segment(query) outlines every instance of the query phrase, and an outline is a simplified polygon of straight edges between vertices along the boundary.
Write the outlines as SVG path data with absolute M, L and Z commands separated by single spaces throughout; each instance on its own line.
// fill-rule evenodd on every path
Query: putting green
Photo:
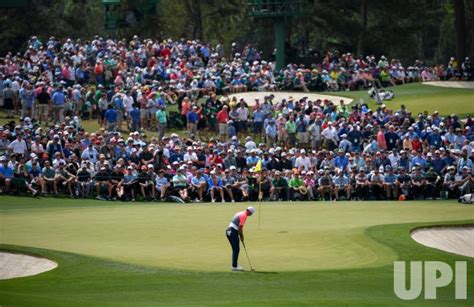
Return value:
M 35 247 L 94 256 L 127 263 L 167 268 L 207 271 L 228 271 L 230 266 L 230 247 L 225 237 L 225 229 L 234 213 L 244 208 L 249 204 L 215 204 L 185 205 L 151 203 L 139 204 L 108 203 L 89 200 L 82 201 L 50 199 L 36 200 L 32 203 L 19 205 L 13 198 L 0 198 L 2 205 L 0 243 Z M 374 241 L 365 234 L 365 229 L 375 225 L 421 222 L 450 221 L 473 218 L 473 209 L 451 201 L 431 202 L 393 202 L 287 203 L 283 204 L 269 203 L 262 204 L 261 229 L 258 229 L 258 213 L 249 219 L 245 228 L 247 247 L 255 268 L 265 271 L 290 271 L 373 267 L 391 264 L 397 257 L 396 253 L 384 245 Z M 247 267 L 246 255 L 241 254 L 241 263 Z

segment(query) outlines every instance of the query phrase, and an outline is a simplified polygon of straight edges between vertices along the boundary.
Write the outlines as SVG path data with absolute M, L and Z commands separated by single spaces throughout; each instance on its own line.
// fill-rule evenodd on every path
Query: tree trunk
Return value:
M 357 56 L 361 56 L 364 50 L 363 46 L 363 42 L 366 34 L 367 26 L 367 15 L 368 7 L 367 0 L 361 0 L 360 7 L 361 28 L 359 35 L 357 47 Z
M 458 61 L 463 61 L 466 54 L 466 32 L 465 9 L 465 5 L 464 0 L 454 0 L 455 20 L 456 42 L 456 54 Z
M 202 40 L 203 38 L 203 32 L 202 11 L 200 1 L 189 0 L 185 0 L 184 2 L 187 13 L 192 24 L 193 39 L 197 39 Z

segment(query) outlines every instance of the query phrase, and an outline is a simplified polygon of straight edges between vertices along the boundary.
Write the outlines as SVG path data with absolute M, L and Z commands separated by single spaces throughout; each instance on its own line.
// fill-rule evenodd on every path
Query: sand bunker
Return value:
M 343 100 L 346 105 L 351 103 L 353 99 L 344 97 L 330 95 L 318 94 L 314 93 L 296 92 L 247 92 L 243 93 L 239 93 L 230 95 L 228 96 L 230 97 L 236 96 L 239 101 L 242 97 L 249 105 L 253 105 L 255 103 L 255 99 L 259 99 L 262 103 L 265 96 L 272 94 L 275 96 L 274 102 L 276 101 L 280 101 L 283 99 L 288 99 L 291 95 L 296 101 L 304 97 L 308 97 L 309 100 L 315 101 L 318 99 L 324 100 L 325 99 L 331 100 L 334 104 L 339 104 L 340 100 Z
M 415 229 L 415 230 L 411 232 L 411 237 L 417 242 L 423 245 L 445 251 L 469 257 L 474 257 L 474 225 L 472 226 L 454 227 L 435 227 Z
M 454 88 L 474 89 L 474 82 L 466 81 L 428 81 L 430 82 L 425 82 L 421 84 L 443 87 Z
M 56 262 L 43 258 L 36 257 L 22 254 L 18 254 L 5 252 L 0 252 L 0 280 L 36 275 L 44 272 L 49 271 L 57 267 L 58 265 Z

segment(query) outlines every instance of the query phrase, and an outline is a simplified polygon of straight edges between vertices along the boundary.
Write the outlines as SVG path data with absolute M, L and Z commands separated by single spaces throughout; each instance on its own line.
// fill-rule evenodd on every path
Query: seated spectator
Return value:
M 334 189 L 335 201 L 340 200 L 340 196 L 341 192 L 345 196 L 346 200 L 350 200 L 351 199 L 352 187 L 350 183 L 350 179 L 345 176 L 343 171 L 342 170 L 338 170 L 337 175 L 333 177 Z

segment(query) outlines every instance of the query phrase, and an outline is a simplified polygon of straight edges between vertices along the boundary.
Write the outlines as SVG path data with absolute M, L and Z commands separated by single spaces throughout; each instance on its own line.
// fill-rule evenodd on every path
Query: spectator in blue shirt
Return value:
M 433 133 L 428 135 L 427 140 L 428 144 L 433 147 L 437 149 L 441 146 L 442 142 L 441 136 L 440 136 L 438 128 L 435 128 Z
M 414 157 L 411 162 L 411 165 L 414 166 L 417 164 L 419 164 L 422 168 L 424 170 L 426 166 L 426 162 L 425 158 L 422 157 L 422 153 L 418 151 L 417 156 Z
M 384 182 L 383 182 L 386 195 L 387 199 L 397 199 L 398 197 L 398 187 L 396 183 L 397 179 L 397 177 L 394 173 L 392 167 L 388 166 L 386 168 L 386 172 L 384 176 Z M 394 196 L 393 197 L 393 198 L 390 197 Z
M 187 123 L 188 133 L 191 137 L 191 135 L 196 135 L 197 129 L 197 124 L 199 119 L 197 111 L 197 106 L 193 106 L 190 112 L 188 112 L 187 117 Z
M 261 135 L 262 131 L 264 116 L 263 112 L 258 107 L 253 113 L 253 130 L 254 134 L 259 135 Z
M 13 169 L 8 166 L 8 160 L 5 156 L 1 156 L 0 159 L 0 187 L 3 187 L 4 192 L 8 192 L 10 191 L 11 181 L 13 177 L 13 173 L 14 173 Z
M 60 85 L 57 91 L 56 90 L 52 97 L 53 107 L 53 119 L 54 123 L 62 123 L 64 120 L 64 111 L 65 99 L 66 97 L 64 92 L 63 91 L 63 87 L 64 86 Z
M 210 192 L 211 199 L 212 203 L 216 201 L 215 196 L 215 192 L 219 192 L 221 197 L 221 201 L 224 203 L 225 202 L 224 195 L 224 191 L 222 181 L 216 174 L 214 170 L 213 172 L 212 170 L 210 178 L 208 180 L 208 188 Z
M 115 131 L 118 117 L 117 112 L 113 107 L 114 106 L 110 105 L 109 104 L 108 109 L 105 113 L 105 118 L 108 125 L 108 131 Z
M 340 169 L 341 170 L 345 171 L 348 165 L 349 161 L 347 157 L 346 158 L 345 153 L 343 150 L 339 150 L 338 155 L 335 159 L 335 167 Z
M 131 125 L 131 130 L 132 132 L 139 131 L 140 129 L 140 122 L 141 124 L 140 115 L 140 109 L 139 109 L 137 104 L 134 104 L 132 110 L 130 111 Z
M 273 147 L 274 144 L 276 139 L 277 133 L 277 131 L 275 126 L 275 122 L 273 119 L 269 121 L 269 125 L 266 127 L 265 132 L 267 142 L 267 146 L 270 148 Z
M 447 166 L 445 161 L 440 157 L 440 152 L 441 151 L 437 150 L 435 152 L 435 157 L 432 159 L 431 164 L 434 170 L 437 174 L 441 174 L 442 173 L 444 168 Z

